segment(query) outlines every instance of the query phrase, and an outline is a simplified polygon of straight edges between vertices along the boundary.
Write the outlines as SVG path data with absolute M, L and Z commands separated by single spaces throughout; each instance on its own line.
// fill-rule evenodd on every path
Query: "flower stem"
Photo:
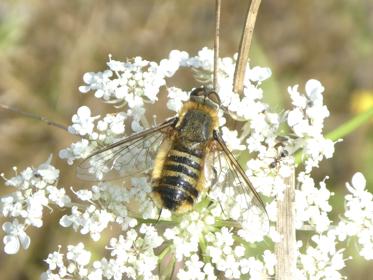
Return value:
M 230 220 L 228 220 L 216 219 L 215 226 L 215 227 L 219 227 L 219 228 L 224 227 L 233 228 L 231 227 L 239 229 L 243 227 L 236 221 Z
M 199 238 L 199 246 L 201 251 L 201 255 L 204 262 L 204 263 L 208 263 L 211 262 L 211 258 L 207 256 L 207 252 L 205 251 L 207 251 L 206 238 L 205 240 L 203 233 Z
M 177 225 L 180 222 L 176 221 L 161 220 L 155 219 L 145 219 L 137 217 L 135 217 L 138 222 L 142 224 L 142 223 L 147 224 L 157 224 L 173 226 Z
M 169 245 L 167 246 L 166 246 L 158 256 L 159 260 L 162 261 L 164 257 L 168 254 L 171 248 L 171 246 Z
M 326 138 L 330 139 L 335 141 L 349 134 L 353 131 L 373 118 L 373 106 L 372 108 L 357 115 L 334 130 L 326 135 Z
M 263 251 L 263 249 L 259 243 L 251 243 L 243 239 L 242 237 L 234 235 L 233 238 L 236 243 L 244 247 L 246 251 L 245 256 L 257 256 L 258 253 Z M 265 247 L 266 249 L 268 248 L 266 247 Z
M 234 75 L 233 87 L 235 92 L 242 94 L 243 90 L 243 83 L 249 58 L 249 53 L 255 24 L 258 12 L 260 6 L 261 0 L 254 0 L 250 2 L 250 7 L 247 13 L 247 17 L 245 22 L 240 44 L 236 66 L 235 70 Z
M 344 123 L 326 135 L 326 138 L 335 141 L 349 134 L 353 131 L 367 122 L 372 120 L 373 116 L 373 108 L 372 108 L 368 110 L 361 113 L 360 113 L 348 121 Z M 301 163 L 303 160 L 302 154 L 303 155 L 302 151 L 300 151 L 295 154 L 295 161 L 297 165 Z
M 295 172 L 294 168 L 292 174 L 286 181 L 287 187 L 284 192 L 284 196 L 282 200 L 277 200 L 277 213 L 276 230 L 282 237 L 282 241 L 275 244 L 275 252 L 277 261 L 276 268 L 276 280 L 291 280 L 296 279 L 295 275 L 296 271 L 296 240 L 295 217 Z
M 206 197 L 202 199 L 199 203 L 195 205 L 194 209 L 199 212 L 200 212 L 206 208 L 208 208 L 206 207 L 210 204 L 211 200 L 210 200 Z

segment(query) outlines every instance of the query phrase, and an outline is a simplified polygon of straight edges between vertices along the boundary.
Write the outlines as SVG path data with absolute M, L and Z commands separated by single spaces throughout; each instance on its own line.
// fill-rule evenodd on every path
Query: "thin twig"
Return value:
M 277 220 L 276 229 L 282 238 L 280 242 L 276 243 L 275 248 L 275 252 L 277 261 L 276 268 L 276 280 L 295 280 L 296 262 L 296 239 L 294 198 L 295 200 L 295 172 L 294 168 L 292 174 L 287 181 L 287 187 L 284 192 L 284 196 L 282 200 L 277 200 Z
M 23 116 L 47 123 L 47 125 L 53 126 L 63 130 L 68 131 L 68 130 L 67 126 L 57 123 L 46 118 L 45 117 L 34 114 L 33 113 L 25 112 L 17 108 L 12 107 L 2 104 L 0 104 L 0 107 L 3 109 L 19 114 Z
M 233 90 L 238 93 L 242 95 L 243 89 L 243 83 L 246 71 L 247 64 L 249 57 L 249 53 L 255 24 L 261 0 L 252 0 L 250 7 L 248 11 L 246 20 L 241 39 L 238 55 L 234 76 L 233 86 Z
M 218 68 L 219 70 L 218 63 L 219 56 L 220 38 L 220 24 L 221 4 L 221 0 L 216 0 L 216 4 L 215 17 L 216 17 L 215 24 L 215 32 L 214 51 L 214 59 L 213 86 L 215 91 L 217 91 L 218 81 Z

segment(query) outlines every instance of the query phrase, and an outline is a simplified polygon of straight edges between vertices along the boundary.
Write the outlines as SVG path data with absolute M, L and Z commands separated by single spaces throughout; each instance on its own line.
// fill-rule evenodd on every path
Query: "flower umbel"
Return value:
M 13 188 L 14 192 L 0 198 L 0 210 L 3 217 L 9 218 L 12 222 L 4 222 L 3 229 L 6 234 L 3 240 L 5 246 L 4 251 L 9 254 L 14 254 L 18 252 L 21 246 L 25 249 L 29 248 L 30 239 L 24 230 L 31 226 L 39 228 L 43 226 L 43 214 L 44 208 L 48 208 L 52 205 L 59 207 L 67 207 L 71 205 L 71 201 L 64 188 L 58 188 L 57 186 L 59 175 L 59 171 L 50 164 L 52 156 L 47 161 L 36 168 L 29 167 L 11 179 L 7 179 L 3 176 L 6 185 Z
M 162 279 L 166 278 L 189 279 L 260 279 L 274 277 L 277 260 L 272 246 L 282 238 L 275 230 L 276 202 L 282 199 L 287 180 L 298 163 L 294 158 L 294 154 L 301 154 L 295 198 L 297 230 L 311 229 L 314 233 L 308 247 L 299 242 L 297 279 L 342 279 L 341 270 L 345 265 L 343 242 L 350 237 L 357 237 L 361 255 L 367 259 L 373 259 L 373 247 L 372 194 L 367 191 L 363 174 L 355 173 L 351 184 L 347 184 L 346 211 L 339 221 L 330 221 L 329 214 L 332 210 L 329 200 L 333 194 L 327 189 L 327 179 L 316 183 L 309 174 L 323 159 L 332 158 L 335 144 L 323 135 L 324 120 L 330 114 L 323 102 L 324 88 L 318 80 L 309 80 L 302 91 L 298 85 L 287 88 L 293 106 L 282 113 L 275 112 L 263 100 L 264 93 L 261 86 L 272 75 L 269 68 L 256 66 L 249 68 L 245 78 L 243 96 L 233 92 L 232 85 L 235 58 L 220 58 L 219 81 L 217 91 L 226 114 L 218 113 L 222 137 L 233 154 L 242 156 L 243 168 L 256 190 L 263 197 L 268 217 L 258 205 L 253 205 L 248 192 L 239 188 L 230 176 L 229 165 L 216 161 L 211 163 L 217 174 L 205 174 L 206 181 L 211 184 L 200 197 L 192 211 L 180 216 L 165 209 L 160 213 L 149 196 L 152 189 L 148 171 L 128 177 L 127 169 L 134 168 L 134 162 L 150 169 L 158 148 L 155 138 L 149 138 L 123 157 L 119 157 L 120 151 L 109 151 L 104 155 L 114 157 L 110 165 L 101 164 L 106 159 L 92 158 L 85 162 L 86 175 L 96 183 L 85 189 L 71 188 L 73 195 L 68 196 L 64 188 L 58 186 L 59 171 L 51 165 L 51 158 L 37 168 L 28 168 L 4 182 L 15 191 L 0 200 L 0 213 L 10 220 L 3 224 L 5 253 L 16 254 L 21 247 L 27 249 L 31 241 L 26 232 L 30 226 L 39 228 L 43 226 L 44 208 L 65 209 L 59 225 L 89 236 L 96 243 L 104 234 L 111 237 L 105 247 L 106 257 L 93 255 L 83 242 L 61 248 L 45 257 L 48 268 L 41 279 Z M 86 106 L 79 107 L 68 131 L 82 138 L 59 152 L 59 156 L 71 165 L 91 154 L 98 149 L 150 127 L 156 121 L 147 119 L 147 105 L 156 103 L 163 87 L 167 89 L 167 107 L 170 111 L 178 113 L 184 102 L 188 100 L 191 88 L 183 89 L 171 84 L 170 79 L 180 68 L 191 69 L 199 83 L 211 86 L 213 52 L 205 47 L 194 57 L 183 51 L 172 51 L 168 57 L 157 63 L 138 57 L 122 62 L 110 58 L 104 72 L 86 73 L 83 78 L 85 84 L 78 89 L 84 94 L 93 93 L 94 97 L 113 106 L 118 112 L 102 116 Z M 241 124 L 242 130 L 233 130 L 225 126 L 227 113 Z M 111 229 L 117 227 L 122 231 L 116 236 Z M 102 180 L 119 176 L 120 180 Z M 255 157 L 247 158 L 247 153 L 254 153 Z

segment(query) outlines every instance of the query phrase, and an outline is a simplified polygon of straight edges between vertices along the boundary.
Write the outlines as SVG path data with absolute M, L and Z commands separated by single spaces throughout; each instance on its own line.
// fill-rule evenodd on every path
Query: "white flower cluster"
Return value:
M 337 235 L 339 240 L 343 241 L 348 237 L 356 236 L 358 244 L 361 248 L 359 252 L 366 260 L 373 260 L 373 195 L 366 188 L 366 181 L 364 177 L 361 173 L 356 173 L 352 178 L 351 184 L 347 183 L 346 186 L 350 194 L 345 195 L 345 213 L 335 230 L 334 234 Z
M 253 257 L 247 257 L 250 251 L 248 244 L 243 239 L 238 242 L 232 231 L 225 227 L 223 227 L 220 231 L 214 232 L 209 232 L 205 238 L 208 243 L 206 251 L 207 256 L 211 258 L 211 262 L 217 270 L 224 272 L 224 276 L 228 279 L 239 279 L 243 275 L 249 274 L 251 279 L 262 279 L 262 275 L 274 275 L 274 266 L 276 262 L 275 256 L 267 250 L 264 252 L 263 261 L 261 261 Z
M 72 125 L 68 127 L 69 132 L 76 135 L 82 136 L 81 140 L 73 144 L 69 147 L 60 151 L 59 155 L 61 159 L 66 159 L 69 165 L 73 164 L 74 160 L 83 158 L 89 155 L 97 146 L 112 143 L 124 134 L 125 126 L 124 122 L 127 118 L 127 114 L 123 113 L 114 114 L 109 114 L 100 120 L 100 116 L 91 117 L 91 111 L 87 106 L 83 106 L 77 109 L 77 113 L 72 116 Z
M 83 279 L 90 274 L 89 270 L 87 266 L 90 262 L 91 254 L 90 252 L 84 249 L 84 243 L 80 243 L 75 246 L 73 245 L 68 245 L 66 256 L 66 259 L 69 265 L 65 265 L 64 260 L 64 255 L 58 251 L 49 254 L 47 259 L 45 261 L 49 266 L 49 270 L 41 275 L 41 279 L 46 280 L 69 279 Z M 93 278 L 87 278 L 90 279 L 95 279 Z
M 111 250 L 111 255 L 113 258 L 108 261 L 109 263 L 114 262 L 112 266 L 122 269 L 121 273 L 131 279 L 139 279 L 140 277 L 144 279 L 159 279 L 153 273 L 157 266 L 158 262 L 158 258 L 154 253 L 154 249 L 160 246 L 163 242 L 163 238 L 159 236 L 157 231 L 154 227 L 143 224 L 138 231 L 131 229 L 126 233 L 126 237 L 122 236 L 118 238 L 113 238 L 110 242 L 108 249 Z M 123 275 L 119 278 L 114 279 L 123 279 Z
M 204 234 L 208 227 L 208 225 L 212 226 L 215 221 L 214 217 L 203 211 L 203 213 L 193 212 L 185 216 L 178 226 L 179 227 L 169 228 L 166 229 L 164 235 L 165 239 L 172 241 L 172 246 L 175 252 L 175 256 L 177 261 L 181 261 L 185 258 L 188 258 L 197 253 L 199 249 L 199 243 L 202 233 Z
M 300 172 L 297 178 L 299 184 L 299 188 L 295 190 L 296 218 L 296 227 L 301 230 L 304 225 L 310 225 L 318 232 L 322 232 L 327 231 L 331 222 L 328 217 L 328 214 L 332 209 L 329 203 L 329 199 L 333 194 L 326 187 L 325 182 L 320 182 L 320 188 L 316 188 L 314 181 L 309 175 L 303 172 Z
M 323 94 L 324 88 L 318 80 L 309 80 L 305 85 L 306 94 L 303 95 L 298 92 L 298 85 L 287 88 L 294 106 L 293 110 L 289 111 L 287 115 L 287 123 L 298 138 L 295 145 L 303 149 L 303 153 L 305 160 L 305 170 L 308 174 L 313 169 L 311 168 L 318 167 L 318 163 L 324 158 L 331 158 L 334 152 L 334 145 L 333 141 L 324 138 L 322 131 L 325 118 L 329 116 L 329 112 L 327 108 L 323 103 Z
M 311 241 L 307 248 L 305 248 L 305 254 L 300 253 L 299 260 L 301 269 L 297 270 L 296 279 L 302 280 L 313 279 L 345 279 L 340 272 L 345 266 L 345 261 L 343 257 L 343 249 L 337 250 L 337 243 L 336 236 L 330 233 L 320 235 L 316 235 L 312 236 Z M 303 242 L 299 242 L 299 246 L 301 246 Z
M 80 233 L 84 235 L 85 234 L 90 233 L 91 238 L 95 241 L 100 240 L 100 234 L 103 230 L 107 228 L 108 224 L 114 220 L 113 215 L 105 210 L 97 209 L 94 205 L 90 205 L 90 206 L 82 211 L 80 211 L 76 205 L 71 208 L 71 215 L 65 215 L 61 218 L 60 223 L 63 227 L 72 227 L 76 232 L 80 227 Z
M 108 64 L 109 69 L 103 72 L 93 73 L 91 72 L 84 75 L 83 79 L 87 86 L 82 86 L 78 89 L 83 93 L 86 93 L 90 91 L 95 91 L 95 97 L 102 99 L 106 102 L 118 104 L 123 102 L 131 108 L 142 107 L 144 100 L 154 103 L 157 99 L 159 88 L 165 84 L 165 78 L 166 74 L 158 64 L 144 60 L 140 57 L 136 57 L 131 61 L 123 62 L 112 60 L 110 55 Z
M 12 187 L 14 191 L 8 195 L 4 196 L 0 198 L 0 212 L 2 216 L 11 219 L 11 222 L 5 222 L 2 227 L 5 233 L 3 240 L 5 246 L 4 251 L 8 254 L 14 254 L 18 252 L 21 246 L 26 250 L 30 244 L 30 239 L 25 230 L 30 226 L 40 228 L 43 224 L 43 211 L 45 207 L 49 208 L 51 204 L 60 207 L 66 207 L 71 205 L 71 199 L 65 194 L 65 189 L 56 187 L 59 176 L 59 170 L 50 165 L 51 157 L 47 161 L 36 168 L 29 167 L 13 178 L 7 179 L 2 175 L 5 180 L 5 185 Z
M 312 179 L 303 173 L 302 188 L 296 192 L 296 211 L 300 211 L 296 218 L 305 217 L 302 222 L 306 220 L 313 222 L 315 229 L 320 233 L 312 236 L 312 241 L 307 247 L 303 248 L 301 241 L 299 244 L 299 250 L 305 253 L 299 253 L 300 268 L 297 272 L 297 279 L 345 279 L 340 272 L 345 266 L 344 248 L 338 249 L 347 238 L 356 237 L 358 243 L 361 248 L 358 253 L 367 260 L 373 260 L 373 195 L 366 190 L 366 181 L 364 177 L 361 173 L 357 173 L 353 176 L 351 184 L 346 184 L 347 189 L 350 193 L 345 196 L 345 211 L 339 222 L 333 227 L 326 213 L 331 211 L 331 207 L 328 202 L 331 193 L 327 190 L 324 182 L 320 182 L 320 189 L 316 189 Z M 305 205 L 314 205 L 304 212 Z M 311 203 L 306 201 L 314 201 Z
M 78 168 L 86 168 L 96 183 L 89 189 L 73 190 L 77 201 L 73 203 L 62 188 L 57 188 L 58 171 L 48 162 L 36 169 L 28 169 L 5 183 L 17 189 L 14 193 L 1 199 L 0 209 L 3 216 L 14 219 L 2 225 L 5 232 L 5 253 L 16 253 L 21 245 L 26 249 L 31 241 L 25 232 L 26 226 L 42 227 L 42 209 L 51 204 L 69 208 L 70 212 L 60 219 L 61 226 L 70 227 L 84 235 L 89 234 L 94 241 L 99 240 L 104 229 L 117 225 L 126 233 L 112 239 L 107 247 L 111 257 L 92 261 L 90 252 L 82 244 L 68 246 L 66 254 L 51 252 L 46 261 L 50 268 L 43 275 L 43 279 L 160 279 L 175 276 L 179 279 L 219 279 L 217 273 L 228 279 L 248 278 L 259 279 L 273 276 L 277 260 L 270 247 L 282 238 L 275 230 L 276 202 L 281 199 L 296 165 L 303 159 L 304 166 L 296 176 L 296 193 L 295 198 L 297 230 L 311 229 L 316 232 L 309 247 L 298 245 L 298 279 L 341 279 L 340 270 L 344 267 L 343 250 L 336 247 L 348 238 L 356 236 L 361 249 L 360 254 L 367 259 L 373 259 L 372 195 L 367 191 L 361 175 L 355 175 L 352 184 L 346 186 L 351 194 L 346 196 L 346 213 L 335 227 L 327 215 L 332 211 L 329 200 L 333 194 L 326 187 L 325 180 L 316 184 L 309 174 L 322 159 L 331 157 L 334 151 L 334 143 L 323 136 L 324 119 L 330 114 L 323 102 L 323 86 L 317 80 L 309 80 L 305 86 L 305 94 L 300 93 L 297 86 L 288 88 L 293 108 L 281 113 L 273 112 L 263 100 L 262 83 L 272 75 L 270 69 L 256 66 L 247 70 L 242 96 L 232 91 L 232 82 L 236 58 L 220 58 L 218 93 L 223 107 L 219 114 L 222 137 L 233 153 L 240 152 L 247 164 L 243 168 L 258 192 L 265 198 L 268 217 L 260 205 L 253 205 L 249 191 L 240 185 L 227 162 L 212 161 L 216 174 L 206 174 L 206 179 L 214 184 L 202 195 L 192 211 L 180 217 L 164 209 L 161 214 L 149 197 L 151 186 L 147 172 L 127 177 L 126 170 L 138 164 L 148 167 L 148 157 L 152 150 L 142 151 L 157 141 L 151 138 L 123 156 L 128 165 L 121 165 L 121 148 L 81 163 Z M 167 108 L 177 113 L 189 96 L 190 89 L 182 89 L 169 84 L 169 79 L 182 67 L 191 69 L 199 81 L 211 87 L 213 58 L 213 51 L 204 47 L 194 58 L 181 51 L 172 51 L 168 58 L 156 63 L 137 57 L 126 62 L 115 61 L 110 56 L 107 71 L 84 74 L 85 85 L 79 88 L 82 93 L 94 92 L 96 98 L 127 109 L 118 113 L 100 116 L 85 106 L 79 108 L 68 131 L 82 138 L 59 152 L 60 157 L 70 164 L 89 155 L 94 151 L 150 126 L 146 116 L 145 103 L 156 103 L 161 87 L 166 87 L 168 94 Z M 242 130 L 231 130 L 224 126 L 226 122 L 223 111 L 241 123 Z M 165 269 L 165 275 L 157 275 L 157 266 L 163 267 L 175 263 L 176 269 Z M 108 175 L 117 175 L 118 180 L 99 182 Z M 111 156 L 117 157 L 107 166 L 100 163 Z M 246 158 L 245 152 L 255 153 L 255 158 Z
M 263 255 L 263 260 L 260 260 L 250 255 L 255 246 L 245 241 L 244 237 L 239 237 L 233 230 L 221 225 L 220 221 L 222 214 L 216 207 L 210 211 L 204 209 L 200 212 L 193 212 L 184 216 L 183 219 L 177 227 L 167 228 L 164 233 L 165 240 L 172 241 L 171 246 L 177 262 L 184 261 L 184 267 L 178 271 L 177 275 L 178 279 L 188 280 L 199 279 L 218 279 L 214 272 L 215 269 L 221 272 L 228 279 L 236 279 L 249 274 L 250 279 L 261 279 L 265 275 L 274 275 L 274 266 L 276 262 L 274 255 L 267 250 Z M 197 253 L 202 250 L 202 255 Z
M 158 258 L 154 253 L 154 249 L 158 247 L 162 244 L 163 240 L 158 234 L 154 227 L 143 224 L 137 231 L 132 228 L 127 231 L 125 236 L 121 235 L 117 238 L 112 238 L 106 248 L 110 253 L 111 258 L 104 258 L 92 262 L 90 252 L 84 248 L 84 244 L 80 243 L 75 246 L 71 245 L 68 246 L 66 256 L 58 251 L 50 253 L 46 261 L 49 267 L 48 271 L 42 274 L 41 279 L 46 280 L 69 279 L 84 279 L 91 280 L 112 279 L 116 280 L 127 279 L 146 279 L 153 280 L 160 279 L 154 273 L 157 267 L 158 262 Z
M 106 183 L 102 183 L 92 186 L 91 190 L 84 189 L 75 192 L 77 198 L 83 202 L 88 202 L 85 204 L 78 204 L 71 207 L 71 214 L 63 216 L 60 221 L 60 225 L 64 227 L 71 227 L 82 234 L 89 234 L 94 241 L 98 241 L 101 236 L 101 232 L 108 228 L 109 223 L 115 222 L 124 230 L 132 226 L 136 220 L 129 215 L 129 211 L 136 217 L 146 218 L 153 217 L 158 212 L 148 197 L 148 194 L 151 190 L 146 178 L 132 178 L 132 188 L 128 189 L 118 186 Z

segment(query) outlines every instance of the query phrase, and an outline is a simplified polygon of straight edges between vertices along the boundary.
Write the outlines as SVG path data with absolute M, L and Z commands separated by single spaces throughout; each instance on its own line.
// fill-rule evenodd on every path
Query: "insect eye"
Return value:
M 220 98 L 219 97 L 217 93 L 212 91 L 213 92 L 209 92 L 208 94 L 208 98 L 215 103 L 219 105 L 221 104 Z
M 190 94 L 190 96 L 204 96 L 205 94 L 205 88 L 197 88 L 193 90 Z

